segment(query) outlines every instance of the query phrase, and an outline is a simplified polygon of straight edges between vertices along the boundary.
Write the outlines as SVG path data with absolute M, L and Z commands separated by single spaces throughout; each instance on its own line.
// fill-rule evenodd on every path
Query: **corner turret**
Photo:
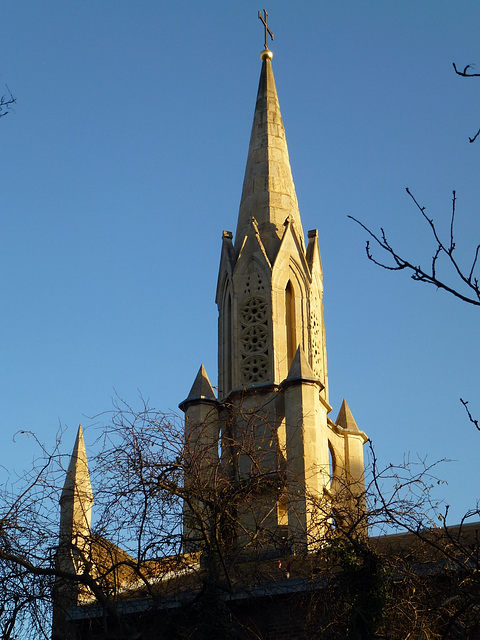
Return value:
M 94 503 L 82 426 L 79 425 L 74 447 L 72 452 L 60 501 L 61 510 L 60 521 L 60 543 L 76 544 L 90 535 L 91 511 Z
M 79 425 L 74 446 L 67 471 L 64 485 L 60 499 L 60 527 L 59 544 L 56 556 L 56 566 L 60 572 L 73 576 L 82 572 L 85 561 L 91 555 L 91 513 L 94 500 L 92 490 L 82 427 Z M 70 578 L 57 577 L 55 584 L 55 591 L 53 615 L 53 640 L 76 638 L 74 631 L 70 628 L 66 614 L 68 608 L 77 605 L 81 591 L 80 585 Z
M 185 446 L 187 454 L 185 479 L 185 487 L 190 493 L 189 505 L 185 501 L 183 512 L 184 549 L 186 552 L 195 551 L 202 545 L 198 542 L 202 539 L 201 530 L 208 516 L 205 512 L 207 499 L 218 468 L 219 460 L 219 443 L 220 435 L 219 431 L 218 402 L 204 366 L 202 363 L 188 396 L 178 407 L 185 413 Z

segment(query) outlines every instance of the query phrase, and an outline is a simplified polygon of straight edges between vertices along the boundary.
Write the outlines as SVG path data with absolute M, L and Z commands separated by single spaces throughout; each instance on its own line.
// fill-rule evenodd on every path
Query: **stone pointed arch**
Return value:
M 275 358 L 276 378 L 279 382 L 286 378 L 290 366 L 298 346 L 301 345 L 305 353 L 309 354 L 308 317 L 310 290 L 310 275 L 304 264 L 299 260 L 297 255 L 289 253 L 282 260 L 275 263 L 272 276 L 272 305 L 275 311 L 273 318 L 273 335 L 275 350 Z

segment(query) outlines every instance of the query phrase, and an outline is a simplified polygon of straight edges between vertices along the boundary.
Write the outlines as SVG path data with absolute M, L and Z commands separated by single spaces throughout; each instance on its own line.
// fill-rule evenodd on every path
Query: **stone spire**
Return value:
M 80 424 L 77 434 L 60 500 L 61 509 L 60 536 L 63 542 L 70 542 L 78 537 L 86 537 L 90 534 L 91 512 L 93 501 L 93 496 L 82 428 Z
M 272 52 L 266 48 L 261 54 L 262 64 L 235 238 L 230 232 L 224 231 L 216 299 L 219 310 L 219 400 L 235 389 L 270 383 L 279 384 L 286 378 L 299 344 L 315 376 L 321 383 L 323 399 L 328 403 L 325 333 L 323 319 L 323 283 L 317 230 L 309 231 L 309 242 L 307 250 L 291 171 L 286 140 L 272 68 Z
M 256 221 L 259 234 L 269 260 L 273 264 L 284 233 L 284 223 L 288 217 L 294 223 L 298 235 L 303 243 L 303 234 L 296 194 L 291 171 L 285 133 L 278 100 L 271 61 L 272 53 L 268 50 L 261 52 L 262 66 L 250 142 L 235 240 L 235 248 L 237 255 L 251 226 L 250 222 L 253 217 Z

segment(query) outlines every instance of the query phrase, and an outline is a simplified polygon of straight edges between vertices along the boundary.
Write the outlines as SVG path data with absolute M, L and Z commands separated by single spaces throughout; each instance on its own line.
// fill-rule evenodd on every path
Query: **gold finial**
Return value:
M 269 50 L 268 45 L 268 36 L 269 34 L 272 40 L 275 38 L 272 32 L 268 26 L 268 13 L 263 9 L 263 17 L 260 11 L 258 11 L 258 17 L 264 25 L 264 49 L 261 53 L 260 56 L 262 60 L 269 59 L 271 60 L 273 57 L 273 53 Z

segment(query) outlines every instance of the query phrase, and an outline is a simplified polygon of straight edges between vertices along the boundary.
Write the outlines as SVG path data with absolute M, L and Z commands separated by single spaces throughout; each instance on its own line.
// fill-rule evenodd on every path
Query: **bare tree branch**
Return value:
M 452 203 L 452 211 L 450 225 L 450 235 L 448 243 L 444 243 L 439 234 L 433 219 L 427 216 L 425 207 L 421 206 L 407 187 L 407 193 L 428 225 L 435 241 L 436 245 L 431 261 L 430 269 L 423 268 L 420 264 L 416 264 L 400 255 L 392 246 L 388 240 L 385 231 L 381 227 L 379 235 L 375 234 L 364 224 L 352 216 L 348 216 L 365 230 L 374 241 L 378 247 L 388 254 L 393 261 L 393 264 L 388 264 L 375 258 L 371 250 L 370 241 L 366 241 L 366 253 L 369 260 L 386 270 L 411 272 L 411 278 L 416 281 L 430 284 L 449 293 L 463 301 L 476 306 L 480 306 L 480 284 L 475 272 L 477 266 L 480 249 L 480 245 L 477 245 L 470 267 L 466 270 L 462 268 L 457 260 L 455 252 L 456 246 L 454 235 L 454 227 L 456 208 L 456 192 L 453 190 Z M 458 283 L 458 287 L 447 282 L 444 276 L 439 276 L 438 270 L 441 257 L 445 259 Z
M 469 137 L 469 142 L 471 143 L 475 142 L 475 141 L 480 134 L 480 127 L 479 129 L 473 137 Z
M 480 431 L 480 427 L 478 419 L 474 419 L 467 405 L 468 405 L 468 401 L 464 400 L 460 397 L 460 401 L 463 405 L 467 413 L 468 417 L 470 421 L 476 428 L 476 429 Z
M 464 77 L 480 77 L 480 74 L 472 71 L 469 71 L 469 69 L 473 69 L 474 65 L 470 64 L 466 65 L 463 71 L 459 70 L 454 62 L 453 64 L 452 62 L 455 71 L 457 75 Z
M 455 63 L 452 63 L 456 74 L 462 77 L 469 78 L 476 77 L 480 77 L 480 74 L 474 72 L 470 70 L 473 69 L 473 65 L 470 64 L 466 65 L 463 71 L 458 69 Z M 471 143 L 475 142 L 475 141 L 480 134 L 480 127 L 473 137 L 469 137 L 469 142 Z
M 6 87 L 8 93 L 4 94 L 0 97 L 0 118 L 5 116 L 11 111 L 13 106 L 16 102 L 16 98 L 12 94 L 7 85 Z

